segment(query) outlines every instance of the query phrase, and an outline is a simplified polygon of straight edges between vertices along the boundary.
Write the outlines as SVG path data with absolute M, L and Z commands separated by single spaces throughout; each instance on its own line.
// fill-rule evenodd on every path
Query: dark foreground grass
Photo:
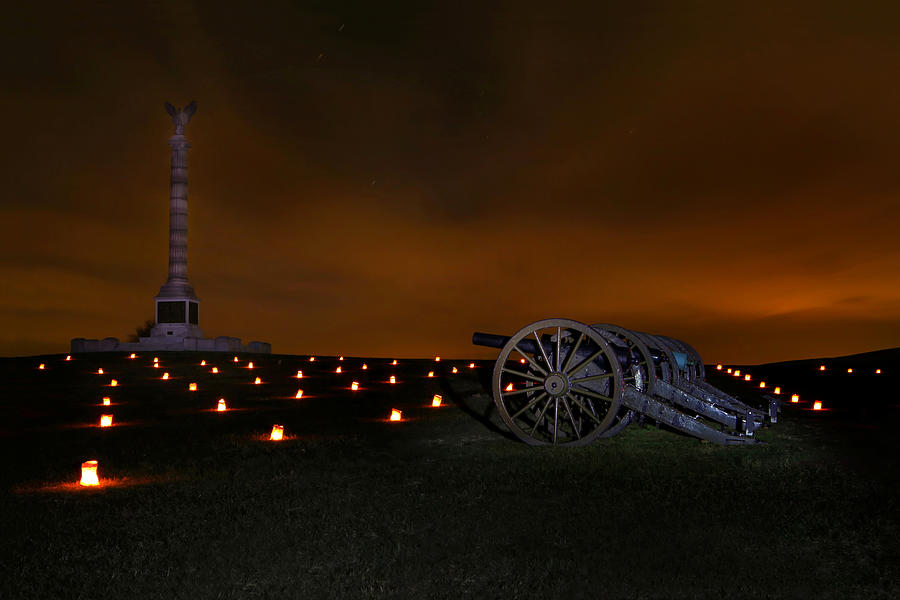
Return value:
M 161 355 L 165 368 L 181 379 L 161 383 L 145 356 L 132 363 L 120 355 L 96 355 L 63 365 L 60 357 L 2 360 L 5 390 L 2 402 L 3 494 L 0 498 L 0 598 L 235 598 L 406 597 L 429 598 L 894 598 L 898 593 L 897 461 L 882 452 L 860 451 L 840 425 L 801 411 L 785 413 L 780 424 L 760 434 L 766 445 L 722 448 L 653 428 L 630 427 L 618 437 L 582 449 L 534 449 L 509 439 L 498 426 L 483 382 L 489 363 L 473 371 L 458 363 L 368 361 L 371 368 L 362 373 L 359 359 L 344 360 L 345 375 L 332 374 L 338 360 L 320 358 L 315 366 L 301 357 L 254 357 L 254 373 L 218 361 L 223 373 L 214 377 L 195 364 L 206 355 Z M 98 458 L 105 487 L 87 490 L 75 485 L 81 460 Z M 103 411 L 95 405 L 104 394 L 114 396 L 117 426 L 107 431 L 91 426 Z M 283 423 L 290 439 L 277 443 L 264 441 L 273 423 Z M 219 415 L 208 410 L 220 395 L 238 410 Z M 412 420 L 397 424 L 383 421 L 392 405 Z M 872 422 L 871 435 L 893 436 L 889 422 Z M 437 410 L 427 406 L 435 392 L 451 405 Z M 346 387 L 356 378 L 365 389 L 353 395 Z M 40 373 L 33 368 L 40 360 L 53 367 Z M 384 383 L 390 373 L 398 374 L 398 386 Z M 118 375 L 120 388 L 101 387 Z M 300 386 L 306 392 L 302 401 L 291 398 Z M 201 385 L 198 392 L 186 391 L 193 379 Z M 258 373 L 267 384 L 249 384 Z M 289 378 L 303 368 L 304 381 Z M 90 374 L 102 365 L 108 376 Z

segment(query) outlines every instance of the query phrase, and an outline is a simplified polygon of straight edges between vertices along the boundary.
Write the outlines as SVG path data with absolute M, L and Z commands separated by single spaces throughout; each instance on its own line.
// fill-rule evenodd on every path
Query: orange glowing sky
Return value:
M 472 330 L 509 333 L 547 316 L 611 323 L 686 339 L 710 362 L 757 362 L 852 353 L 900 345 L 900 10 L 897 3 L 619 2 L 378 3 L 334 1 L 301 7 L 275 2 L 266 10 L 209 2 L 62 3 L 56 10 L 19 4 L 0 26 L 5 134 L 0 249 L 0 355 L 66 352 L 71 337 L 126 337 L 153 314 L 153 297 L 167 276 L 169 120 L 161 104 L 197 100 L 200 108 L 190 124 L 189 274 L 201 300 L 200 323 L 207 336 L 229 335 L 272 342 L 273 352 L 389 356 L 493 357 L 497 351 L 470 346 Z

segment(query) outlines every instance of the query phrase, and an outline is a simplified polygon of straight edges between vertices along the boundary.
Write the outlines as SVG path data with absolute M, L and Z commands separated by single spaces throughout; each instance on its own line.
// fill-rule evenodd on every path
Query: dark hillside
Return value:
M 896 598 L 898 593 L 898 474 L 894 431 L 873 407 L 864 424 L 847 420 L 838 409 L 818 413 L 787 405 L 778 424 L 757 433 L 762 445 L 719 447 L 654 427 L 631 426 L 615 437 L 581 448 L 532 448 L 510 438 L 498 420 L 486 383 L 492 363 L 455 361 L 373 359 L 294 356 L 239 356 L 159 353 L 161 368 L 153 369 L 150 355 L 132 360 L 121 354 L 0 359 L 0 451 L 5 460 L 0 480 L 0 598 L 564 598 Z M 750 384 L 712 371 L 710 380 L 756 404 L 762 397 Z M 100 488 L 83 488 L 77 484 L 81 461 L 99 460 Z M 275 423 L 284 425 L 285 440 L 271 443 L 267 436 Z M 386 421 L 392 407 L 404 411 L 400 424 Z M 114 427 L 100 429 L 98 418 L 113 413 Z M 227 399 L 228 412 L 213 411 L 218 397 Z M 446 406 L 431 408 L 432 395 L 442 394 Z M 864 390 L 846 405 L 866 404 Z

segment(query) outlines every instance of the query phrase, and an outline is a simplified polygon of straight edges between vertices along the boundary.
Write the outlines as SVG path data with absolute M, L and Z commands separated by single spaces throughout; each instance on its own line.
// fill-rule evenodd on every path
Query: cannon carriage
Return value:
M 475 332 L 473 344 L 501 349 L 492 375 L 492 393 L 499 415 L 516 436 L 530 445 L 583 445 L 615 435 L 634 421 L 649 419 L 694 437 L 723 445 L 756 443 L 754 432 L 767 423 L 776 423 L 780 403 L 773 399 L 765 411 L 753 407 L 707 383 L 703 362 L 699 354 L 687 343 L 669 337 L 634 331 L 610 324 L 589 325 L 566 319 L 547 319 L 527 325 L 511 336 Z

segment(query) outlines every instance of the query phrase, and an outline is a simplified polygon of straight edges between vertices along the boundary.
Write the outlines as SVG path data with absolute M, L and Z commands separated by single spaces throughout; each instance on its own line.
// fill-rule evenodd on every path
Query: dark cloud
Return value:
M 277 351 L 405 355 L 478 353 L 467 345 L 471 329 L 509 331 L 548 315 L 607 322 L 684 337 L 712 360 L 751 361 L 838 353 L 897 345 L 898 300 L 900 116 L 898 4 L 894 3 L 524 2 L 450 3 L 331 1 L 306 3 L 141 2 L 11 6 L 0 26 L 1 107 L 5 115 L 0 276 L 9 282 L 0 296 L 4 354 L 63 349 L 71 336 L 126 335 L 147 317 L 166 270 L 169 120 L 161 105 L 198 100 L 200 108 L 190 127 L 190 276 L 203 301 L 201 322 L 207 333 L 270 340 Z

